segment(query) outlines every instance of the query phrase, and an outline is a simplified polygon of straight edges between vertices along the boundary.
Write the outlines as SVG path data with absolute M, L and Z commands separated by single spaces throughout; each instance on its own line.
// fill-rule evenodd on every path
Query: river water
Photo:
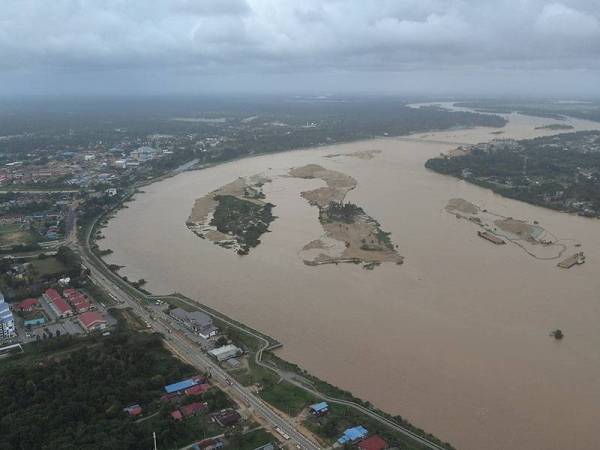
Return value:
M 533 129 L 555 121 L 512 114 L 502 136 L 484 128 L 419 134 L 407 139 L 382 139 L 248 158 L 201 171 L 187 172 L 149 186 L 111 220 L 99 245 L 114 251 L 107 261 L 127 266 L 121 271 L 131 279 L 148 279 L 147 289 L 155 293 L 181 292 L 281 340 L 284 346 L 279 355 L 392 413 L 400 415 L 461 449 L 587 450 L 600 447 L 597 425 L 600 417 L 600 222 L 540 208 L 500 197 L 487 190 L 424 169 L 425 160 L 456 147 L 449 142 L 482 142 L 498 137 L 524 138 L 554 132 Z M 353 176 L 359 183 L 346 199 L 363 207 L 392 237 L 405 261 L 403 265 L 383 265 L 370 272 L 353 265 L 306 267 L 297 253 L 303 245 L 323 234 L 315 209 L 299 196 L 300 191 L 324 185 L 321 181 L 277 177 L 290 167 L 313 163 Z M 276 205 L 271 231 L 248 256 L 240 257 L 192 234 L 184 225 L 195 199 L 239 177 L 261 172 L 275 177 L 265 188 L 268 200 Z M 447 213 L 443 208 L 452 197 L 460 197 L 502 215 L 537 221 L 559 237 L 580 240 L 588 263 L 569 270 L 558 270 L 555 261 L 538 261 L 513 245 L 495 246 L 477 236 L 474 226 Z M 382 150 L 371 161 L 348 157 L 323 158 L 327 155 L 365 150 Z M 577 120 L 567 121 L 578 129 L 598 128 L 598 124 Z M 558 327 L 566 333 L 564 341 L 554 341 L 547 333 Z

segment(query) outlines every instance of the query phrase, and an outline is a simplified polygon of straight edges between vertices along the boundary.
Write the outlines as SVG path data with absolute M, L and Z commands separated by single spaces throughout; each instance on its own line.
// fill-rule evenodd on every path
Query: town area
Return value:
M 490 189 L 501 195 L 545 207 L 589 217 L 600 217 L 600 131 L 587 131 L 562 134 L 525 140 L 499 139 L 486 143 L 460 147 L 448 154 L 427 161 L 426 167 L 441 173 L 454 176 Z

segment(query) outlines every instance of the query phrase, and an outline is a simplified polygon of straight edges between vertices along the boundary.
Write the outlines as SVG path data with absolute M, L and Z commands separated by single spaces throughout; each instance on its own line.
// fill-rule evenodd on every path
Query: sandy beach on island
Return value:
M 284 345 L 279 354 L 320 377 L 410 421 L 462 449 L 588 450 L 598 447 L 597 424 L 600 420 L 600 297 L 600 222 L 533 206 L 505 198 L 463 181 L 425 170 L 424 161 L 452 150 L 456 143 L 478 143 L 499 137 L 494 129 L 475 128 L 350 143 L 244 159 L 195 172 L 187 172 L 149 186 L 110 221 L 99 244 L 114 251 L 106 261 L 127 266 L 120 272 L 132 279 L 146 278 L 146 288 L 155 293 L 181 292 L 279 339 Z M 323 187 L 323 180 L 279 177 L 263 187 L 267 201 L 277 205 L 273 212 L 278 217 L 250 255 L 240 257 L 191 234 L 185 224 L 195 200 L 241 176 L 249 176 L 271 169 L 279 174 L 312 163 L 354 178 L 358 184 L 345 199 L 363 207 L 390 235 L 405 259 L 403 265 L 387 264 L 369 272 L 351 264 L 308 267 L 297 252 L 324 232 L 313 207 L 297 193 Z M 514 245 L 495 246 L 477 236 L 476 229 L 444 209 L 451 198 L 459 198 L 500 215 L 542 224 L 559 238 L 575 237 L 585 250 L 588 262 L 568 270 L 557 269 L 555 261 L 536 260 Z M 534 129 L 554 121 L 512 114 L 501 138 L 525 138 L 559 133 L 549 129 Z M 324 156 L 376 150 L 382 151 L 371 159 Z M 600 124 L 567 118 L 575 130 L 599 128 Z M 547 334 L 559 327 L 566 337 L 558 343 Z

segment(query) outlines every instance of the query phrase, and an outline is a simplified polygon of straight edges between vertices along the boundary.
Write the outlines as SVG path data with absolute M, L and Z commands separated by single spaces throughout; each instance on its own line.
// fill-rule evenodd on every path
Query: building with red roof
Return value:
M 92 309 L 92 305 L 89 301 L 84 294 L 72 288 L 68 288 L 63 291 L 64 294 L 70 304 L 75 310 L 79 314 L 88 311 Z
M 58 292 L 55 289 L 51 288 L 44 293 L 44 297 L 51 307 L 56 314 L 60 317 L 65 317 L 73 315 L 73 311 Z
M 73 288 L 67 288 L 63 290 L 63 295 L 67 298 L 69 298 L 74 294 L 78 292 Z
M 89 332 L 99 330 L 105 329 L 107 325 L 107 320 L 103 315 L 98 312 L 90 311 L 92 312 L 86 312 L 81 314 L 78 318 L 79 321 L 85 330 Z
M 203 402 L 195 402 L 190 404 L 182 406 L 180 410 L 184 417 L 189 417 L 194 415 L 199 411 L 207 406 L 207 403 Z
M 34 298 L 29 298 L 24 300 L 18 304 L 17 309 L 22 312 L 30 312 L 39 307 L 40 305 L 38 300 Z
M 83 313 L 89 311 L 92 307 L 92 306 L 87 300 L 83 301 L 83 302 L 73 305 L 75 309 L 78 314 Z
M 374 435 L 361 441 L 356 447 L 360 450 L 384 450 L 388 448 L 388 443 L 384 439 L 377 435 Z
M 201 395 L 202 394 L 210 389 L 210 384 L 204 383 L 205 384 L 200 384 L 189 388 L 184 391 L 186 395 L 191 396 Z
M 130 417 L 135 417 L 141 415 L 143 411 L 142 407 L 138 404 L 136 404 L 127 407 L 122 411 L 127 412 Z

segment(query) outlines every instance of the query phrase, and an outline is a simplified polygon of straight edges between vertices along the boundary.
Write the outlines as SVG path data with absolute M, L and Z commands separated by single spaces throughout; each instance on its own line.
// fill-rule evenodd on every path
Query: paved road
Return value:
M 262 336 L 236 324 L 235 322 L 219 317 L 219 319 L 242 332 L 250 335 L 262 342 L 262 346 L 255 355 L 255 360 L 256 364 L 274 372 L 282 379 L 310 393 L 316 397 L 332 403 L 351 407 L 376 420 L 394 431 L 404 435 L 432 450 L 446 450 L 445 448 L 425 438 L 373 411 L 357 403 L 328 396 L 320 392 L 304 383 L 298 381 L 296 374 L 292 374 L 281 371 L 262 361 L 262 353 L 270 347 L 270 342 Z M 190 305 L 201 310 L 210 315 L 213 313 L 199 304 L 195 303 Z M 170 298 L 174 298 L 180 301 L 185 301 L 178 297 L 168 296 L 154 296 L 153 298 L 168 300 Z
M 182 335 L 166 321 L 152 321 L 150 317 L 154 311 L 139 302 L 143 299 L 167 299 L 172 296 L 153 296 L 144 294 L 123 281 L 120 277 L 109 270 L 101 259 L 94 255 L 89 248 L 89 239 L 92 228 L 85 238 L 85 248 L 75 243 L 85 265 L 90 269 L 92 278 L 114 297 L 132 308 L 142 319 L 155 324 L 155 329 L 167 336 L 166 345 L 193 365 L 203 370 L 209 371 L 218 379 L 230 385 L 231 393 L 250 406 L 271 425 L 280 428 L 304 449 L 316 450 L 321 448 L 296 430 L 292 422 L 282 417 L 253 393 L 236 381 L 232 379 L 194 344 Z M 272 371 L 285 380 L 317 397 L 332 403 L 348 406 L 368 416 L 393 430 L 410 438 L 431 450 L 445 450 L 445 448 L 427 439 L 375 412 L 357 403 L 327 396 L 262 361 L 262 353 L 270 347 L 271 343 L 265 338 L 219 315 L 219 319 L 231 326 L 258 339 L 264 345 L 255 353 L 255 360 L 257 364 Z M 192 305 L 212 316 L 214 313 L 204 308 L 198 302 Z M 180 297 L 174 297 L 181 301 Z
M 152 321 L 151 316 L 153 312 L 150 308 L 140 303 L 140 298 L 128 292 L 130 288 L 121 285 L 122 280 L 116 281 L 117 276 L 109 272 L 102 263 L 98 263 L 98 258 L 87 249 L 79 248 L 83 262 L 90 270 L 92 279 L 108 292 L 125 305 L 129 307 L 142 319 L 152 324 L 153 328 L 166 336 L 166 344 L 170 349 L 201 370 L 210 372 L 213 377 L 227 385 L 231 395 L 253 408 L 256 413 L 263 418 L 273 427 L 278 427 L 290 436 L 290 440 L 295 442 L 304 449 L 311 450 L 320 450 L 319 446 L 295 429 L 294 424 L 280 415 L 247 388 L 229 377 L 215 362 L 203 353 L 198 346 L 190 342 L 185 336 L 181 334 L 165 320 Z

